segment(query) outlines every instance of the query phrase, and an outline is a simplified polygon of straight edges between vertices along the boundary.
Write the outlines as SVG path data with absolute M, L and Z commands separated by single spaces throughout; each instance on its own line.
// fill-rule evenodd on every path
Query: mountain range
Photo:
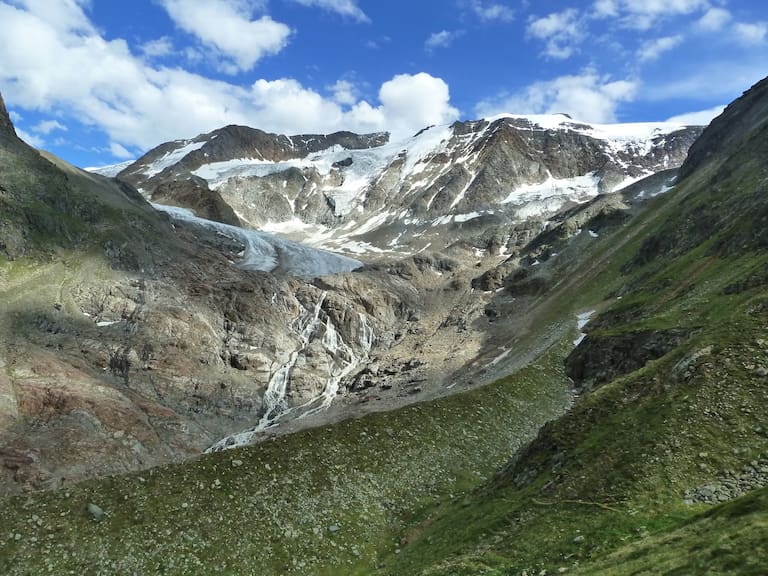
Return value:
M 280 136 L 237 125 L 160 146 L 129 165 L 85 172 L 19 141 L 0 98 L 0 485 L 4 528 L 0 538 L 0 572 L 11 574 L 59 573 L 458 574 L 762 574 L 768 554 L 768 420 L 764 406 L 768 373 L 767 288 L 768 79 L 751 88 L 707 128 L 667 124 L 589 125 L 561 115 L 504 117 L 427 128 L 406 141 L 390 142 L 388 134 Z
M 405 141 L 390 142 L 388 134 L 276 135 L 241 126 L 230 126 L 192 139 L 163 144 L 117 173 L 118 179 L 136 187 L 150 200 L 188 207 L 204 217 L 226 223 L 289 234 L 296 239 L 345 252 L 399 254 L 426 249 L 443 250 L 461 241 L 497 248 L 510 224 L 547 216 L 664 171 L 670 182 L 702 128 L 668 124 L 593 125 L 577 122 L 564 115 L 547 116 L 507 116 L 494 119 L 428 127 Z M 663 187 L 659 179 L 645 192 L 652 195 Z

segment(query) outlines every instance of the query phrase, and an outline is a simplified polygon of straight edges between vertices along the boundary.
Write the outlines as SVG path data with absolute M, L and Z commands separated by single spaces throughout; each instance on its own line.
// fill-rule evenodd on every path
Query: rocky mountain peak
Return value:
M 326 249 L 359 251 L 367 246 L 386 251 L 398 245 L 446 247 L 468 233 L 510 237 L 503 229 L 534 217 L 544 220 L 558 210 L 619 189 L 658 172 L 679 167 L 702 128 L 665 123 L 594 125 L 559 115 L 507 115 L 426 128 L 409 138 L 392 143 L 387 133 L 359 134 L 351 133 L 280 135 L 242 126 L 228 126 L 196 138 L 162 144 L 119 173 L 118 178 L 133 185 L 152 199 L 166 182 L 197 182 L 195 196 L 176 185 L 170 203 L 196 209 L 201 216 L 214 217 L 187 200 L 203 193 L 216 196 L 216 204 L 228 204 L 246 226 L 259 228 L 300 226 L 322 232 Z M 458 226 L 454 233 L 446 228 Z
M 12 122 L 8 113 L 3 99 L 2 94 L 0 94 L 0 132 L 8 132 L 16 136 L 15 130 Z
M 733 152 L 734 146 L 739 145 L 745 145 L 747 135 L 756 134 L 765 128 L 765 124 L 768 123 L 768 77 L 757 83 L 748 90 L 739 98 L 726 107 L 723 113 L 712 121 L 699 138 L 690 148 L 687 160 L 680 169 L 680 179 L 685 178 L 694 172 L 704 164 L 717 157 L 725 158 Z

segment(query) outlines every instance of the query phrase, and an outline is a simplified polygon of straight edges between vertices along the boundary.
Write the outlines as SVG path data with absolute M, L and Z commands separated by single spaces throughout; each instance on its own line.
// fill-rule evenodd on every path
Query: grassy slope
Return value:
M 565 380 L 559 362 L 534 366 L 507 380 L 466 395 L 459 395 L 387 414 L 379 414 L 270 441 L 256 447 L 212 455 L 186 464 L 134 475 L 85 483 L 69 490 L 1 501 L 0 574 L 39 574 L 49 568 L 55 573 L 210 573 L 306 574 L 371 573 L 380 553 L 396 549 L 394 537 L 418 513 L 483 481 L 553 414 L 563 410 Z M 106 519 L 98 524 L 89 519 L 84 507 L 93 501 L 108 511 Z
M 720 154 L 618 234 L 603 238 L 613 252 L 602 272 L 582 285 L 577 297 L 583 305 L 607 303 L 590 335 L 609 339 L 639 330 L 684 328 L 692 334 L 682 345 L 637 371 L 617 378 L 583 398 L 568 415 L 547 426 L 522 456 L 488 483 L 459 502 L 446 504 L 431 522 L 411 529 L 416 538 L 404 552 L 387 560 L 391 574 L 534 574 L 542 570 L 592 574 L 762 574 L 768 571 L 767 539 L 768 511 L 765 488 L 710 511 L 706 505 L 685 505 L 682 495 L 688 490 L 717 480 L 719 473 L 768 456 L 768 384 L 760 369 L 768 367 L 768 255 L 765 251 L 763 219 L 768 205 L 765 113 L 731 156 Z

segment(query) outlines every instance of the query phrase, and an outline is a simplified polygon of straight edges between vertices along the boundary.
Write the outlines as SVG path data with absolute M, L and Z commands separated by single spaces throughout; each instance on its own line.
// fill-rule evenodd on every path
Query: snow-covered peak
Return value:
M 597 139 L 620 142 L 635 141 L 644 141 L 685 129 L 686 125 L 673 122 L 648 122 L 603 124 L 587 122 L 574 119 L 566 114 L 540 114 L 526 115 L 506 113 L 484 119 L 491 124 L 499 120 L 508 119 L 528 122 L 533 129 L 538 128 L 542 130 L 567 130 L 583 134 Z
M 166 181 L 202 183 L 221 197 L 248 227 L 276 230 L 315 244 L 351 252 L 397 249 L 415 243 L 428 244 L 431 232 L 457 226 L 478 230 L 488 222 L 514 222 L 551 215 L 568 203 L 581 203 L 601 193 L 612 192 L 656 172 L 679 166 L 700 130 L 674 123 L 593 124 L 580 122 L 562 114 L 542 115 L 506 114 L 492 118 L 429 127 L 410 137 L 390 142 L 388 135 L 339 133 L 331 135 L 280 136 L 245 127 L 227 127 L 197 138 L 162 145 L 120 175 L 149 195 Z M 178 185 L 178 202 L 185 203 L 183 185 Z M 441 244 L 451 242 L 447 236 L 435 240 Z
M 93 173 L 112 178 L 116 176 L 122 171 L 133 164 L 136 160 L 130 160 L 117 164 L 94 167 L 88 167 L 84 168 L 85 171 Z

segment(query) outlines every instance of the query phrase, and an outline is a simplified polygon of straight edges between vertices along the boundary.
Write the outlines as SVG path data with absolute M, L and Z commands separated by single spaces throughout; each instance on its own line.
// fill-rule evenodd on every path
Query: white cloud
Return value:
M 638 51 L 638 60 L 645 62 L 655 60 L 659 58 L 664 53 L 673 49 L 682 43 L 683 39 L 679 34 L 675 36 L 671 36 L 659 38 L 645 43 Z
M 292 0 L 304 6 L 314 6 L 346 16 L 362 22 L 367 22 L 371 21 L 368 17 L 357 4 L 357 0 Z
M 665 121 L 669 122 L 690 125 L 708 125 L 713 119 L 721 114 L 726 107 L 721 105 L 709 109 L 681 114 L 671 117 Z
M 492 2 L 483 2 L 480 0 L 471 0 L 470 7 L 477 17 L 486 22 L 493 21 L 508 22 L 514 20 L 515 14 L 513 9 L 503 4 Z
M 90 5 L 91 0 L 16 0 L 11 3 L 40 16 L 41 20 L 63 30 L 71 30 L 86 33 L 94 33 L 94 28 L 82 9 Z
M 552 13 L 547 16 L 530 20 L 527 29 L 529 34 L 533 37 L 546 42 L 545 56 L 557 59 L 566 59 L 572 56 L 584 36 L 581 19 L 577 10 L 573 9 L 568 9 L 558 13 Z
M 172 41 L 167 37 L 163 37 L 158 39 L 150 41 L 140 46 L 140 50 L 146 57 L 153 58 L 157 58 L 167 56 L 174 53 L 174 47 Z
M 442 30 L 442 31 L 431 34 L 425 42 L 425 49 L 430 52 L 435 50 L 435 49 L 448 47 L 459 37 L 464 33 L 461 31 L 452 31 Z
M 278 128 L 280 132 L 285 132 L 287 127 L 295 127 L 294 132 L 325 132 L 340 124 L 343 114 L 339 105 L 332 101 L 324 98 L 318 93 L 304 87 L 294 79 L 285 78 L 270 81 L 262 79 L 258 80 L 253 84 L 250 96 L 255 113 L 262 119 L 269 118 L 269 125 L 270 129 Z
M 600 18 L 619 18 L 621 24 L 626 27 L 643 30 L 651 29 L 659 20 L 676 16 L 693 14 L 710 8 L 710 0 L 597 0 L 593 6 L 593 16 Z
M 396 76 L 381 86 L 378 102 L 360 100 L 358 88 L 348 80 L 335 83 L 327 97 L 293 79 L 258 80 L 245 87 L 191 73 L 182 69 L 154 65 L 142 56 L 132 54 L 124 40 L 106 40 L 76 17 L 68 20 L 76 24 L 48 20 L 44 14 L 22 9 L 0 1 L 0 22 L 4 22 L 0 42 L 0 85 L 8 105 L 17 111 L 54 112 L 61 124 L 81 123 L 105 134 L 106 146 L 121 158 L 124 152 L 150 148 L 169 140 L 192 136 L 230 124 L 244 124 L 280 133 L 331 132 L 339 130 L 370 131 L 392 131 L 396 137 L 412 134 L 427 125 L 453 121 L 458 117 L 458 111 L 450 105 L 449 89 L 444 81 L 424 73 Z M 29 142 L 38 146 L 43 144 L 41 138 L 25 134 Z
M 412 134 L 428 125 L 448 123 L 458 119 L 459 111 L 450 104 L 449 86 L 442 80 L 425 73 L 419 73 L 414 75 L 404 74 L 396 76 L 383 84 L 379 92 L 380 108 L 386 119 L 385 124 L 395 137 Z
M 355 104 L 358 99 L 359 92 L 356 86 L 351 82 L 347 80 L 338 80 L 333 86 L 329 87 L 333 94 L 333 99 L 337 104 L 349 106 Z
M 726 9 L 713 7 L 709 9 L 697 22 L 697 27 L 705 31 L 719 31 L 730 21 L 732 17 L 730 12 Z
M 253 10 L 260 5 L 244 0 L 207 0 L 203 2 L 196 0 L 160 0 L 170 17 L 178 27 L 198 38 L 204 45 L 217 51 L 224 59 L 221 65 L 221 70 L 232 74 L 253 69 L 259 60 L 268 55 L 278 53 L 287 45 L 291 32 L 287 25 L 277 22 L 266 16 L 253 20 Z
M 593 15 L 598 18 L 606 18 L 619 16 L 618 7 L 614 0 L 595 0 L 593 7 Z
M 63 125 L 59 122 L 55 120 L 46 120 L 48 121 L 43 121 L 32 127 L 32 131 L 38 134 L 45 135 L 49 134 L 55 130 L 66 131 L 67 127 Z
M 366 101 L 344 102 L 349 108 L 343 109 L 340 102 L 327 99 L 293 79 L 259 80 L 252 87 L 249 105 L 252 125 L 288 134 L 312 132 L 326 133 L 344 129 L 360 132 L 389 131 L 395 139 L 409 136 L 428 125 L 448 123 L 458 119 L 459 111 L 451 106 L 448 85 L 442 80 L 425 73 L 399 75 L 382 84 L 379 93 L 379 105 L 375 106 Z M 354 85 L 342 86 L 348 91 L 354 91 Z
M 124 160 L 131 159 L 136 157 L 136 155 L 132 153 L 120 144 L 112 142 L 114 143 L 110 143 L 110 152 L 113 157 Z
M 616 109 L 620 103 L 632 101 L 635 97 L 639 84 L 633 80 L 625 80 L 611 81 L 608 77 L 599 76 L 594 70 L 588 70 L 580 75 L 568 75 L 559 77 L 552 80 L 534 83 L 516 94 L 509 94 L 481 102 L 475 107 L 479 116 L 488 117 L 503 113 L 532 114 L 544 114 L 565 113 L 577 120 L 598 123 L 616 122 Z
M 735 39 L 741 43 L 748 45 L 755 45 L 764 43 L 768 34 L 768 22 L 760 21 L 761 22 L 747 23 L 736 23 L 733 28 L 734 29 Z

